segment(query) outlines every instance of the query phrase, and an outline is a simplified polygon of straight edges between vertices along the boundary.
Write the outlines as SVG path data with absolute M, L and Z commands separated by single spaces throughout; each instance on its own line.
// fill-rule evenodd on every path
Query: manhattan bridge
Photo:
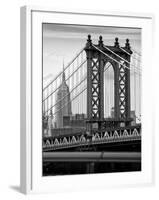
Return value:
M 47 167 L 47 163 L 54 162 L 65 162 L 88 163 L 87 172 L 89 173 L 97 171 L 94 166 L 97 163 L 126 163 L 138 163 L 136 170 L 141 170 L 141 101 L 140 97 L 141 83 L 141 54 L 130 47 L 129 39 L 126 39 L 125 46 L 121 47 L 117 38 L 112 46 L 105 45 L 102 36 L 99 37 L 98 44 L 94 44 L 90 35 L 88 35 L 87 42 L 83 49 L 79 51 L 67 66 L 63 66 L 63 70 L 47 85 L 43 89 L 43 137 L 42 141 L 43 149 L 43 162 Z

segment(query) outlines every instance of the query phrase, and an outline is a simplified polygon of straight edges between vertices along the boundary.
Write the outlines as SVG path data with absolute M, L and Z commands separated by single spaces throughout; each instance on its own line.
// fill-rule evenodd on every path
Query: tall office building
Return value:
M 65 74 L 63 70 L 62 78 L 62 82 L 60 86 L 56 95 L 56 101 L 55 114 L 56 112 L 55 118 L 56 128 L 62 128 L 63 126 L 63 118 L 64 116 L 68 116 L 72 115 L 71 107 L 70 94 L 68 85 L 66 83 Z

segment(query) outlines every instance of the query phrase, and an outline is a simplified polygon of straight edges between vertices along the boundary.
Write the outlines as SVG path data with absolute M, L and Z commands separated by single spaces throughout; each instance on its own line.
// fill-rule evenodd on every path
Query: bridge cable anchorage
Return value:
M 81 65 L 77 67 L 75 71 L 73 71 L 73 73 L 65 80 L 68 81 L 72 76 L 73 78 L 73 76 L 83 65 L 87 60 L 85 60 L 80 64 Z M 43 102 L 46 100 L 57 91 L 60 87 L 60 84 L 53 92 L 48 95 L 47 94 L 47 98 L 46 96 L 44 100 L 43 98 Z M 61 74 L 62 74 L 62 73 L 61 72 Z M 44 93 L 44 90 L 43 91 Z
M 123 64 L 118 61 L 107 54 L 100 49 L 94 45 L 92 44 L 93 47 L 108 57 L 117 63 L 121 65 L 125 68 L 129 69 L 130 71 L 130 68 Z M 140 74 L 140 72 L 137 73 L 137 72 L 134 73 Z
M 64 69 L 64 73 L 68 67 L 75 61 L 77 57 L 81 55 L 84 50 L 84 48 L 82 48 L 79 52 L 67 65 Z M 62 75 L 63 71 L 59 73 L 47 86 L 45 86 L 43 90 L 45 90 L 48 86 L 49 88 L 49 84 L 50 85 L 58 78 Z
M 61 108 L 54 113 L 52 114 L 54 115 L 59 112 L 60 112 L 60 110 L 64 108 L 66 106 L 71 102 L 77 98 L 75 97 L 77 97 L 84 92 L 87 88 L 86 85 L 84 89 L 83 87 L 83 90 L 76 96 L 68 102 L 64 104 Z M 87 76 L 82 80 L 78 86 L 81 85 L 81 82 L 85 82 L 83 81 L 87 79 Z M 51 107 L 46 111 L 44 112 L 47 113 L 51 110 L 52 110 L 52 107 Z M 108 68 L 112 65 L 110 64 L 107 68 L 106 67 L 104 71 L 108 70 Z M 69 95 L 70 94 L 66 95 L 65 96 L 65 97 Z M 60 102 L 63 98 L 59 100 Z M 75 89 L 76 89 L 76 88 L 75 87 Z
M 104 45 L 105 50 L 106 49 L 121 59 L 130 65 L 135 67 L 136 69 L 140 71 L 141 70 L 139 65 L 139 68 L 138 68 L 133 64 L 126 60 L 122 57 L 117 54 L 111 50 L 111 49 Z
M 120 49 L 124 52 L 129 55 L 131 55 L 132 58 L 140 62 L 141 62 L 141 60 L 137 58 L 132 54 L 131 54 L 127 51 L 121 47 L 119 46 Z

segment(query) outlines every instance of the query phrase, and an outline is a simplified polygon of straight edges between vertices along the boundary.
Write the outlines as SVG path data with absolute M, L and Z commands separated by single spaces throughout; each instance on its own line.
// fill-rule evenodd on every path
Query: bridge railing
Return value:
M 43 138 L 43 151 L 57 150 L 60 149 L 66 149 L 83 146 L 90 145 L 96 145 L 100 144 L 124 142 L 132 141 L 141 140 L 141 123 L 139 126 L 139 124 L 135 126 L 125 127 L 121 127 L 117 129 L 111 129 L 113 128 L 105 129 L 105 131 L 94 130 L 91 135 L 91 137 L 88 137 L 88 136 L 84 130 L 81 130 L 81 132 L 77 132 L 75 133 L 56 137 L 47 137 Z

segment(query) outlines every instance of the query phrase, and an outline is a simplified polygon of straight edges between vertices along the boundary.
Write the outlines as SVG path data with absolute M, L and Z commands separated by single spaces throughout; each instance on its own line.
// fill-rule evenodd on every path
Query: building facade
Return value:
M 72 115 L 71 104 L 70 97 L 70 93 L 69 88 L 66 82 L 65 75 L 64 71 L 63 70 L 62 78 L 62 82 L 60 86 L 56 95 L 56 99 L 55 114 L 56 112 L 55 116 L 55 120 L 56 128 L 63 128 L 64 125 L 63 120 L 64 116 L 68 116 Z

